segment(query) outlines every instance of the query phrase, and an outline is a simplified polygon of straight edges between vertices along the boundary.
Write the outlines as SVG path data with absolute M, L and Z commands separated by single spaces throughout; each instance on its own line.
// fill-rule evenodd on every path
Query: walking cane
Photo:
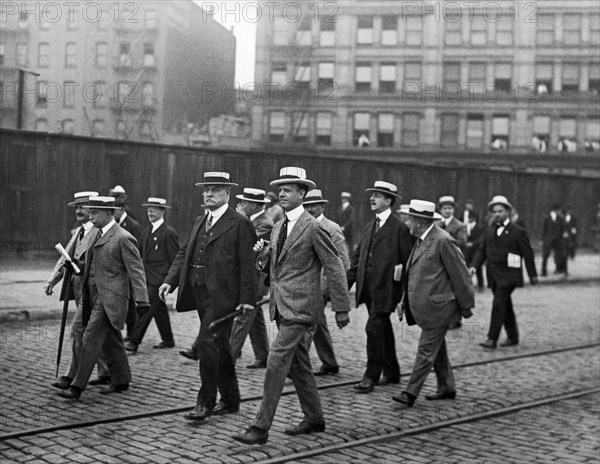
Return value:
M 61 320 L 58 349 L 56 364 L 56 372 L 55 376 L 58 377 L 59 370 L 61 358 L 62 348 L 64 337 L 65 328 L 67 315 L 68 311 L 69 297 L 71 286 L 71 278 L 72 272 L 69 268 L 65 268 L 63 279 L 66 279 L 65 284 L 65 289 L 63 303 L 63 310 Z
M 208 326 L 208 331 L 214 334 L 219 330 L 220 326 L 231 319 L 232 319 L 243 313 L 242 309 L 234 311 L 233 312 L 225 316 L 215 320 Z M 259 301 L 254 305 L 258 307 L 270 301 L 268 297 Z

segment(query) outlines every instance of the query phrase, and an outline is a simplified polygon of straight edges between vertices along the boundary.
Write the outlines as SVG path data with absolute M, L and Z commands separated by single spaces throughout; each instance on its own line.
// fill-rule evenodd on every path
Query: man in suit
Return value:
M 439 217 L 435 211 L 435 203 L 414 199 L 410 203 L 408 224 L 411 233 L 417 240 L 407 263 L 403 287 L 400 320 L 405 313 L 409 325 L 418 324 L 422 330 L 414 366 L 406 390 L 391 399 L 412 408 L 433 366 L 437 379 L 437 394 L 425 396 L 429 400 L 455 399 L 456 393 L 453 372 L 448 358 L 445 337 L 450 326 L 464 317 L 472 317 L 471 308 L 475 307 L 472 281 L 461 251 L 455 239 L 436 225 L 435 220 Z
M 565 226 L 568 237 L 568 243 L 567 241 L 568 251 L 568 256 L 572 259 L 574 259 L 576 254 L 578 233 L 577 226 L 577 218 L 573 215 L 572 210 L 568 205 L 563 212 L 563 214 L 565 221 Z
M 79 226 L 73 231 L 72 236 L 65 249 L 73 261 L 81 270 L 85 265 L 86 253 L 95 239 L 98 231 L 90 220 L 89 211 L 81 206 L 87 203 L 90 196 L 98 196 L 98 192 L 83 191 L 75 193 L 73 202 L 68 203 L 68 206 L 75 208 L 76 219 Z M 75 376 L 79 362 L 84 330 L 82 323 L 82 303 L 81 299 L 82 283 L 82 276 L 71 273 L 70 292 L 66 292 L 66 280 L 63 280 L 60 296 L 60 301 L 69 300 L 75 300 L 76 310 L 71 328 L 72 348 L 72 356 L 70 366 L 66 375 L 60 377 L 52 386 L 61 389 L 67 389 Z M 52 295 L 54 286 L 63 279 L 65 272 L 65 259 L 61 256 L 55 266 L 51 276 L 45 286 L 44 290 L 46 295 Z M 98 378 L 89 382 L 93 385 L 106 384 L 110 382 L 110 375 L 105 362 L 100 357 L 97 364 L 98 370 Z
M 483 238 L 484 232 L 485 231 L 483 227 L 478 224 L 478 214 L 472 211 L 469 217 L 469 221 L 466 226 L 467 236 L 465 259 L 467 266 L 470 267 Z M 482 291 L 484 287 L 483 271 L 481 267 L 476 270 L 477 285 L 479 290 Z
M 117 225 L 114 219 L 115 206 L 113 197 L 94 196 L 89 198 L 89 203 L 83 207 L 89 209 L 91 221 L 99 231 L 94 243 L 87 253 L 82 288 L 82 323 L 85 328 L 77 372 L 68 390 L 59 391 L 59 395 L 68 399 L 78 399 L 85 388 L 94 366 L 101 352 L 105 355 L 111 377 L 111 386 L 100 391 L 105 394 L 117 393 L 127 390 L 131 381 L 131 374 L 121 332 L 124 325 L 130 298 L 136 302 L 141 311 L 147 310 L 149 305 L 144 270 L 135 239 L 126 231 Z
M 480 344 L 485 349 L 495 349 L 503 325 L 507 334 L 507 340 L 499 346 L 513 346 L 519 344 L 519 333 L 511 296 L 515 288 L 523 286 L 523 279 L 522 262 L 524 261 L 532 286 L 537 283 L 537 273 L 534 260 L 534 253 L 526 230 L 510 221 L 510 215 L 512 208 L 506 197 L 498 195 L 489 202 L 488 208 L 493 214 L 494 224 L 488 227 L 470 268 L 472 275 L 485 262 L 487 266 L 487 282 L 493 293 L 491 322 L 486 341 Z
M 113 196 L 115 199 L 115 204 L 120 205 L 130 218 L 136 220 L 135 216 L 132 211 L 128 204 L 128 196 L 124 188 L 120 185 L 116 185 L 115 187 L 109 190 L 109 196 Z
M 439 198 L 438 204 L 442 218 L 436 223 L 437 226 L 450 234 L 456 241 L 460 249 L 464 253 L 467 241 L 466 224 L 458 220 L 454 215 L 456 204 L 453 196 L 443 196 Z
M 246 365 L 250 369 L 259 369 L 266 368 L 269 348 L 269 343 L 262 306 L 255 306 L 254 310 L 243 313 L 235 318 L 231 332 L 230 341 L 234 363 L 240 355 L 246 338 L 249 333 L 251 343 L 255 358 L 254 363 Z M 243 194 L 235 196 L 242 201 L 237 206 L 237 211 L 249 218 L 255 230 L 258 239 L 269 239 L 274 223 L 266 213 L 264 206 L 270 202 L 265 197 L 265 191 L 260 189 L 244 188 Z M 261 299 L 267 294 L 268 289 L 264 282 L 264 275 L 257 270 L 258 291 L 257 298 Z
M 347 253 L 350 254 L 354 251 L 354 233 L 356 225 L 356 213 L 354 208 L 351 204 L 351 193 L 347 192 L 341 192 L 341 205 L 339 209 L 338 214 L 341 229 L 344 235 L 348 250 Z
M 317 321 L 309 330 L 306 335 L 306 341 L 308 349 L 310 350 L 310 344 L 314 341 L 316 351 L 322 364 L 314 373 L 315 376 L 321 376 L 331 374 L 337 374 L 339 371 L 339 366 L 336 358 L 330 333 L 328 328 L 327 319 L 324 310 L 326 305 L 331 299 L 330 291 L 326 274 L 322 270 L 321 277 L 321 288 L 323 296 L 323 311 L 319 313 Z M 349 257 L 343 232 L 338 224 L 324 216 L 324 208 L 328 201 L 322 197 L 322 193 L 320 189 L 315 189 L 308 192 L 304 199 L 303 204 L 307 212 L 323 225 L 329 233 L 346 271 L 349 266 Z
M 370 393 L 376 384 L 400 383 L 400 368 L 396 354 L 394 334 L 390 318 L 401 298 L 401 276 L 413 245 L 413 241 L 408 226 L 391 213 L 396 199 L 402 199 L 398 194 L 396 185 L 383 181 L 376 181 L 373 188 L 366 189 L 370 194 L 371 211 L 375 213 L 375 219 L 364 228 L 359 244 L 353 256 L 347 275 L 348 289 L 356 282 L 356 306 L 365 303 L 369 316 L 366 326 L 367 342 L 367 365 L 362 380 L 354 386 L 355 391 L 362 393 Z
M 280 170 L 280 178 L 271 182 L 271 186 L 278 188 L 280 202 L 286 213 L 284 220 L 278 222 L 273 229 L 270 242 L 258 241 L 254 248 L 258 255 L 257 269 L 268 269 L 270 276 L 270 317 L 277 322 L 279 331 L 271 346 L 264 383 L 263 399 L 254 422 L 245 433 L 232 437 L 237 441 L 247 444 L 258 444 L 266 442 L 288 372 L 294 384 L 304 416 L 300 424 L 284 431 L 290 436 L 325 431 L 325 424 L 322 408 L 305 341 L 306 332 L 315 323 L 323 309 L 323 303 L 320 285 L 321 269 L 325 270 L 328 280 L 338 328 L 348 325 L 350 308 L 342 262 L 325 227 L 304 210 L 302 203 L 307 191 L 315 188 L 314 182 L 308 180 L 304 168 L 286 167 Z
M 460 221 L 464 224 L 468 224 L 470 219 L 471 215 L 476 214 L 474 206 L 474 202 L 472 198 L 467 198 L 464 203 L 464 209 L 461 214 L 457 215 Z
M 566 230 L 564 218 L 561 213 L 559 205 L 555 204 L 545 218 L 543 222 L 542 243 L 542 263 L 541 276 L 547 276 L 547 263 L 550 255 L 553 251 L 556 268 L 556 273 L 566 272 L 565 268 L 566 266 L 563 262 L 564 255 L 566 257 L 565 246 L 565 240 L 564 235 Z
M 162 342 L 152 347 L 156 349 L 171 348 L 175 346 L 167 305 L 159 298 L 158 289 L 163 282 L 173 261 L 179 249 L 179 239 L 175 230 L 165 223 L 164 217 L 166 209 L 171 209 L 165 198 L 149 197 L 147 202 L 141 205 L 147 208 L 147 213 L 151 226 L 143 230 L 138 246 L 144 266 L 150 303 L 150 311 L 139 315 L 129 341 L 125 346 L 126 350 L 132 353 L 136 353 L 150 323 L 154 317 Z
M 214 414 L 236 413 L 239 409 L 240 395 L 229 338 L 233 321 L 229 319 L 214 335 L 208 329 L 212 322 L 228 315 L 238 309 L 253 310 L 256 302 L 257 284 L 253 248 L 257 236 L 247 217 L 241 215 L 229 206 L 231 187 L 239 185 L 231 182 L 229 172 L 205 172 L 203 181 L 195 184 L 204 188 L 203 197 L 208 213 L 195 219 L 189 234 L 179 251 L 159 291 L 162 299 L 169 293 L 179 287 L 176 305 L 177 312 L 197 310 L 200 320 L 200 330 L 192 349 L 193 356 L 199 359 L 201 383 L 194 410 L 184 416 L 187 420 L 202 421 Z M 216 402 L 217 388 L 221 395 L 221 402 Z

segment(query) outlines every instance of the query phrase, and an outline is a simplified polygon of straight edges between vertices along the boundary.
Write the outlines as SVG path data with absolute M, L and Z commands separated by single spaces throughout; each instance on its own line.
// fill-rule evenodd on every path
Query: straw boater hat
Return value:
M 264 197 L 266 193 L 263 189 L 245 188 L 243 190 L 243 194 L 239 195 L 236 195 L 236 198 L 250 202 L 259 203 L 270 203 L 270 199 Z
M 68 206 L 73 207 L 74 207 L 81 204 L 87 203 L 90 197 L 94 197 L 99 195 L 99 193 L 94 191 L 83 191 L 81 192 L 76 192 L 74 195 L 74 201 L 68 203 Z
M 166 199 L 162 198 L 154 197 L 149 197 L 146 203 L 142 203 L 143 208 L 144 207 L 153 207 L 166 208 L 170 209 L 172 207 L 167 204 L 167 203 Z
M 199 186 L 213 185 L 234 186 L 238 186 L 238 184 L 231 182 L 230 178 L 230 174 L 226 172 L 204 172 L 204 178 L 202 182 L 198 182 L 194 185 Z
M 274 180 L 270 182 L 270 186 L 275 188 L 283 184 L 290 184 L 292 183 L 299 184 L 305 187 L 309 190 L 315 189 L 316 185 L 313 181 L 307 179 L 305 169 L 298 167 L 285 167 L 280 169 L 279 179 Z
M 82 206 L 83 208 L 90 209 L 108 209 L 113 210 L 119 208 L 115 203 L 115 198 L 111 196 L 94 196 L 89 198 L 88 204 Z
M 507 207 L 511 210 L 513 209 L 512 205 L 509 203 L 506 197 L 501 195 L 497 195 L 492 198 L 492 199 L 488 204 L 488 209 L 490 210 L 492 209 L 494 205 L 499 204 Z
M 324 204 L 329 203 L 329 201 L 325 199 L 322 198 L 322 193 L 320 189 L 313 189 L 308 192 L 305 197 L 303 203 L 304 205 L 315 204 Z
M 383 181 L 375 181 L 374 187 L 365 189 L 368 192 L 379 192 L 387 195 L 393 197 L 395 197 L 401 200 L 403 198 L 398 195 L 396 185 Z
M 438 206 L 441 207 L 448 204 L 454 207 L 455 208 L 456 207 L 456 203 L 454 197 L 452 196 L 446 195 L 448 196 L 443 196 L 439 198 L 438 202 Z
M 398 210 L 399 213 L 406 214 L 408 213 L 410 206 L 409 204 L 401 204 Z
M 115 187 L 109 190 L 109 195 L 112 196 L 125 195 L 125 190 L 122 186 L 118 185 L 115 186 Z
M 350 192 L 341 192 L 340 196 L 343 198 L 346 198 L 351 199 L 352 197 Z
M 432 202 L 421 200 L 414 199 L 410 202 L 408 211 L 406 211 L 406 214 L 415 217 L 437 220 L 442 219 L 442 217 L 439 213 L 435 212 L 435 204 Z

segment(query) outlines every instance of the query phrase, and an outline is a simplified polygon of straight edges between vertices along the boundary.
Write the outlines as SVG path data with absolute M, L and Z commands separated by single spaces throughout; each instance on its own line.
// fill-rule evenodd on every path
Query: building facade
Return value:
M 53 2 L 43 1 L 3 2 L 1 23 L 0 76 L 2 92 L 1 127 L 17 128 L 19 89 L 19 69 L 24 69 L 22 129 L 153 142 L 174 143 L 184 142 L 190 128 L 205 125 L 212 116 L 234 113 L 234 102 L 218 98 L 212 90 L 216 87 L 233 88 L 235 43 L 232 31 L 226 30 L 191 0 L 139 2 Z
M 355 147 L 442 151 L 582 153 L 600 151 L 600 62 L 598 51 L 600 44 L 600 18 L 597 0 L 518 2 L 501 0 L 492 2 L 339 0 L 328 2 L 278 2 L 271 16 L 264 13 L 258 25 L 256 67 L 256 86 L 252 113 L 253 139 L 256 144 L 346 148 Z

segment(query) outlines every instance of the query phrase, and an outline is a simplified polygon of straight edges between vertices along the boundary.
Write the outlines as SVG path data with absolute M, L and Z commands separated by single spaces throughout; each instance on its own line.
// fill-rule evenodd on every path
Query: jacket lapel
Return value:
M 411 264 L 415 262 L 430 248 L 434 241 L 434 239 L 437 234 L 437 226 L 434 225 L 433 229 L 428 233 L 425 239 L 416 250 L 413 250 Z
M 281 260 L 286 253 L 300 237 L 308 225 L 312 216 L 308 213 L 305 210 L 292 229 L 286 240 L 282 249 L 281 253 L 279 253 L 279 258 L 277 262 L 281 261 Z M 280 225 L 279 231 L 281 227 Z
M 121 227 L 117 224 L 115 224 L 104 234 L 100 237 L 98 241 L 95 243 L 94 248 L 96 248 L 105 244 L 108 240 L 115 232 L 118 227 Z
M 212 228 L 211 233 L 208 240 L 207 245 L 214 241 L 226 231 L 232 227 L 232 221 L 235 215 L 234 211 L 229 207 Z M 206 219 L 202 222 L 206 221 Z
M 392 216 L 390 215 L 384 224 L 373 238 L 373 241 L 371 246 L 372 248 L 380 241 L 386 237 L 391 233 L 392 229 Z M 371 234 L 373 230 L 374 229 L 371 229 Z

